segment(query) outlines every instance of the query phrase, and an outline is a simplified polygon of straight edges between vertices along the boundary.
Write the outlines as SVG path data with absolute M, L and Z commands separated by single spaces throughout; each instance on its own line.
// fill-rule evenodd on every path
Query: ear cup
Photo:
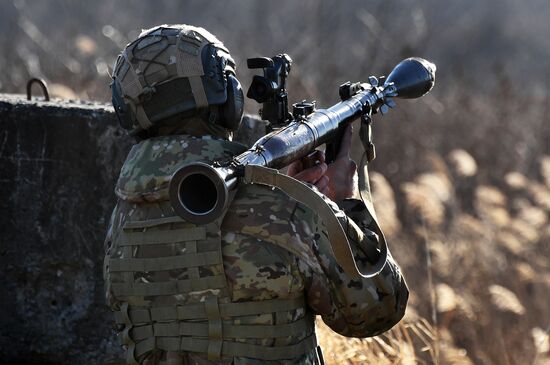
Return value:
M 229 130 L 236 131 L 241 123 L 244 110 L 244 95 L 239 81 L 233 74 L 229 73 L 227 75 L 227 101 L 220 107 L 221 121 L 222 125 Z

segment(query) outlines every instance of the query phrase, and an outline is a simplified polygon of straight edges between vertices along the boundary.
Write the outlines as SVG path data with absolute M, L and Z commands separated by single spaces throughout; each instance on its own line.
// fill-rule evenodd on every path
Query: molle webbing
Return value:
M 199 253 L 193 253 L 185 255 L 182 257 L 175 256 L 171 257 L 135 259 L 131 258 L 125 259 L 111 259 L 109 264 L 111 272 L 122 271 L 157 271 L 170 270 L 194 267 L 219 264 L 220 260 L 219 254 L 216 252 L 203 252 Z
M 145 283 L 112 283 L 112 289 L 115 295 L 120 296 L 158 296 L 184 294 L 193 291 L 201 291 L 211 289 L 221 289 L 226 287 L 226 280 L 223 275 L 200 278 L 165 282 Z
M 220 353 L 221 356 L 228 357 L 241 357 L 257 359 L 269 361 L 298 358 L 317 346 L 316 336 L 312 334 L 297 344 L 285 346 L 274 347 L 270 347 L 239 342 L 223 341 Z M 140 342 L 135 345 L 135 356 L 138 357 L 152 350 L 157 349 L 168 351 L 182 351 L 206 353 L 211 345 L 211 341 L 207 339 L 199 339 L 188 337 L 151 337 L 146 340 Z M 215 359 L 210 356 L 209 359 Z
M 115 312 L 115 319 L 117 323 L 122 324 L 126 323 L 126 317 L 131 323 L 135 324 L 175 320 L 200 319 L 207 320 L 207 315 L 204 303 L 192 303 L 194 304 L 179 305 L 177 306 L 136 309 L 124 311 L 123 310 Z M 305 302 L 303 297 L 299 297 L 292 299 L 279 299 L 249 302 L 223 303 L 219 303 L 220 315 L 224 318 L 231 317 L 255 315 L 267 313 L 291 311 L 305 307 Z
M 156 349 L 167 351 L 183 351 L 207 353 L 210 360 L 225 356 L 230 357 L 235 356 L 253 358 L 263 360 L 276 360 L 296 358 L 315 348 L 317 344 L 314 332 L 314 321 L 311 314 L 291 323 L 269 325 L 265 324 L 235 324 L 230 320 L 223 319 L 250 315 L 272 313 L 282 313 L 303 308 L 305 304 L 303 296 L 287 300 L 269 300 L 252 302 L 218 303 L 216 297 L 210 296 L 204 302 L 170 307 L 145 308 L 129 310 L 127 304 L 114 314 L 117 323 L 126 325 L 126 329 L 122 334 L 122 343 L 132 347 L 132 358 L 137 358 L 150 351 Z M 307 335 L 301 342 L 291 345 L 270 347 L 234 341 L 234 339 L 275 339 L 288 337 L 299 334 Z M 189 318 L 193 321 L 181 321 Z
M 221 321 L 220 334 L 227 338 L 239 338 L 243 339 L 288 337 L 301 333 L 311 332 L 312 327 L 310 323 L 311 319 L 305 317 L 297 321 L 288 324 L 270 325 L 235 325 L 230 321 Z M 152 337 L 185 336 L 209 337 L 210 324 L 197 322 L 179 322 L 159 323 L 135 327 L 129 332 L 134 341 L 140 341 Z
M 228 295 L 227 279 L 224 274 L 221 247 L 220 219 L 205 226 L 194 226 L 178 217 L 164 217 L 126 223 L 116 242 L 124 255 L 120 258 L 109 258 L 108 263 L 108 272 L 124 280 L 110 283 L 113 293 L 122 300 L 121 310 L 115 312 L 116 323 L 124 325 L 124 329 L 120 335 L 122 343 L 127 346 L 127 363 L 134 364 L 144 355 L 153 350 L 198 352 L 207 354 L 211 360 L 234 356 L 268 360 L 275 360 L 296 358 L 314 349 L 317 345 L 314 333 L 314 320 L 310 314 L 292 322 L 271 324 L 240 324 L 239 317 L 273 314 L 278 318 L 285 318 L 306 307 L 304 297 L 232 303 Z M 182 303 L 161 306 L 147 303 L 156 303 L 150 299 L 160 296 L 178 296 L 201 291 L 206 293 L 200 302 Z M 136 273 L 150 273 L 169 272 L 173 270 L 188 270 L 190 277 L 183 279 L 175 277 L 167 281 L 140 281 L 134 278 Z M 173 244 L 178 245 L 180 253 L 165 257 L 148 257 L 144 251 L 145 257 L 140 257 L 139 251 L 145 248 L 151 249 Z M 295 344 L 278 346 L 279 340 L 298 335 L 304 339 Z M 241 341 L 246 340 L 274 340 L 275 347 L 265 346 Z M 209 276 L 199 276 L 199 268 L 219 267 L 217 271 L 201 270 Z
M 179 216 L 172 216 L 170 217 L 155 218 L 146 220 L 138 221 L 130 221 L 125 223 L 124 228 L 125 230 L 137 228 L 147 228 L 164 224 L 177 223 L 181 223 L 185 221 Z M 204 227 L 196 227 L 198 228 L 205 229 Z
M 184 269 L 198 268 L 206 266 L 217 265 L 221 268 L 223 264 L 221 252 L 218 221 L 205 226 L 194 226 L 164 230 L 155 229 L 159 225 L 185 222 L 181 218 L 158 218 L 153 221 L 158 224 L 153 226 L 150 221 L 135 221 L 126 223 L 117 243 L 122 249 L 138 248 L 150 245 L 184 244 L 191 242 L 196 242 L 197 249 L 200 248 L 202 252 L 192 252 L 167 257 L 139 258 L 128 257 L 120 258 L 110 258 L 109 263 L 109 273 L 121 272 L 130 275 L 137 272 L 154 272 Z M 111 288 L 116 296 L 155 296 L 183 294 L 194 291 L 226 288 L 226 279 L 224 274 L 160 282 L 135 282 L 131 279 L 121 283 L 112 283 Z M 206 238 L 209 231 L 211 238 Z
M 128 232 L 123 235 L 119 244 L 121 246 L 160 244 L 174 243 L 179 242 L 203 240 L 206 240 L 206 231 L 204 227 L 193 227 L 195 228 L 174 229 L 176 230 L 162 231 Z

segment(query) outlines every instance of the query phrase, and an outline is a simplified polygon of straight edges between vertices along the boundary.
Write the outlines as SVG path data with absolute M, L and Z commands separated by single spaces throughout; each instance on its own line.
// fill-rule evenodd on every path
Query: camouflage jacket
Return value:
M 327 246 L 327 233 L 322 221 L 312 210 L 287 196 L 283 191 L 265 186 L 241 184 L 221 224 L 221 249 L 223 260 L 223 273 L 227 281 L 227 300 L 231 302 L 272 300 L 304 296 L 307 306 L 286 315 L 288 320 L 303 318 L 313 321 L 315 315 L 320 315 L 325 323 L 342 336 L 364 337 L 377 335 L 389 329 L 403 317 L 408 297 L 408 291 L 399 268 L 390 255 L 383 271 L 372 279 L 353 280 L 346 276 L 329 252 L 324 252 L 322 248 Z M 109 258 L 125 256 L 117 243 L 117 238 L 127 220 L 131 217 L 154 218 L 174 215 L 168 200 L 167 189 L 170 175 L 183 164 L 193 161 L 209 162 L 230 157 L 245 150 L 243 146 L 231 142 L 181 135 L 157 137 L 143 141 L 133 147 L 122 169 L 116 189 L 119 200 L 114 210 L 106 241 L 107 250 L 104 270 L 108 301 L 112 309 L 118 311 L 125 302 L 135 299 L 117 296 L 111 288 L 122 277 L 117 273 L 111 273 L 108 268 Z M 366 252 L 376 245 L 376 236 L 368 229 L 371 219 L 361 201 L 348 200 L 332 207 L 347 231 L 358 266 L 368 265 Z M 176 364 L 318 364 L 319 360 L 317 352 L 313 350 L 299 358 L 265 362 L 244 357 L 226 358 L 210 362 L 204 354 L 191 352 L 175 353 L 154 351 L 140 358 L 143 363 L 155 364 L 162 360 L 178 358 Z M 271 346 L 277 341 L 292 344 L 303 339 L 305 334 L 298 334 L 284 338 L 248 340 L 263 346 Z M 275 314 L 266 316 L 262 315 L 240 318 L 240 322 L 256 324 L 274 324 Z M 203 301 L 204 291 L 187 296 L 161 300 L 177 305 L 181 301 Z M 345 224 L 352 218 L 356 225 Z M 158 298 L 144 298 L 148 303 Z M 146 281 L 155 280 L 150 277 L 140 278 Z M 359 226 L 363 233 L 353 232 Z

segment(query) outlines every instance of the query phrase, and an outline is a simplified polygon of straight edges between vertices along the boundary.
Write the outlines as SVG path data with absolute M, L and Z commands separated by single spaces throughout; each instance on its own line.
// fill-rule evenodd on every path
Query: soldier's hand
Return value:
M 356 189 L 356 180 L 357 164 L 350 157 L 352 137 L 352 125 L 349 124 L 343 134 L 338 153 L 334 162 L 330 163 L 325 174 L 329 178 L 328 193 L 325 193 L 329 198 L 336 202 L 344 199 L 353 197 Z
M 350 124 L 344 132 L 338 153 L 334 162 L 327 166 L 324 152 L 320 151 L 316 151 L 301 160 L 293 162 L 289 167 L 287 174 L 299 180 L 313 184 L 324 194 L 332 200 L 336 202 L 344 199 L 353 197 L 355 192 L 355 179 L 357 166 L 350 156 L 352 136 L 352 128 Z
M 329 178 L 326 174 L 328 167 L 325 161 L 325 153 L 317 150 L 305 157 L 290 164 L 287 173 L 290 176 L 298 180 L 310 183 L 316 186 L 319 191 L 328 196 L 328 192 Z
M 357 166 L 350 156 L 352 136 L 352 128 L 350 124 L 344 132 L 338 153 L 334 162 L 327 166 L 325 159 L 325 155 L 323 151 L 316 151 L 300 160 L 295 161 L 289 165 L 287 174 L 299 180 L 313 184 L 324 194 L 332 200 L 336 202 L 344 199 L 353 197 L 356 185 L 355 178 Z

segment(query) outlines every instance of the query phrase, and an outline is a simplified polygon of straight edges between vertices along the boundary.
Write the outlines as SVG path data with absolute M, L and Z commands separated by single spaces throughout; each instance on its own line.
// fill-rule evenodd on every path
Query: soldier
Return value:
M 351 280 L 326 250 L 328 240 L 325 225 L 313 210 L 292 199 L 283 191 L 256 184 L 240 186 L 225 214 L 215 222 L 203 225 L 190 224 L 175 214 L 168 199 L 168 182 L 173 172 L 186 163 L 197 161 L 209 163 L 241 153 L 247 148 L 229 139 L 238 127 L 243 114 L 243 94 L 235 73 L 235 64 L 228 51 L 215 36 L 201 28 L 184 25 L 163 25 L 145 31 L 124 49 L 115 66 L 112 85 L 113 103 L 122 126 L 140 141 L 132 148 L 123 166 L 115 189 L 118 199 L 107 234 L 104 272 L 108 302 L 114 312 L 128 364 L 319 364 L 323 361 L 315 337 L 314 319 L 317 314 L 338 334 L 353 337 L 375 336 L 395 325 L 404 315 L 408 292 L 398 267 L 390 255 L 383 271 L 373 279 Z M 378 237 L 368 229 L 372 220 L 361 201 L 350 199 L 356 167 L 349 157 L 352 131 L 348 129 L 342 142 L 343 147 L 335 162 L 327 166 L 321 151 L 311 156 L 317 163 L 309 169 L 301 160 L 291 165 L 288 173 L 313 185 L 329 197 L 335 214 L 347 231 L 359 267 L 368 267 Z

